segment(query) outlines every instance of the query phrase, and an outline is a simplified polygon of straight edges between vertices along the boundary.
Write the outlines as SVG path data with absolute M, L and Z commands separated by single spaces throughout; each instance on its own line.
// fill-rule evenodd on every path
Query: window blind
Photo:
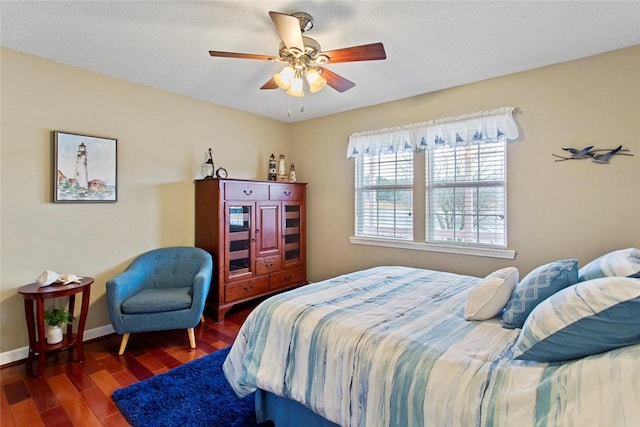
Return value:
M 426 191 L 426 241 L 430 243 L 465 244 L 475 244 L 496 247 L 506 247 L 506 143 L 502 141 L 452 147 L 444 147 L 427 152 L 425 177 Z
M 356 158 L 356 169 L 357 173 L 355 198 L 356 214 L 355 222 L 356 236 L 367 236 L 384 237 L 407 240 L 413 240 L 413 152 L 408 152 L 388 154 L 381 154 L 374 156 L 361 156 Z

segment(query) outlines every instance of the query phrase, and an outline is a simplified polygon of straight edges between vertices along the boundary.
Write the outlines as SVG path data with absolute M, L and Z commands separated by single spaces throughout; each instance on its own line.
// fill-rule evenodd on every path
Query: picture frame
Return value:
M 93 136 L 59 131 L 55 130 L 54 134 L 53 203 L 113 203 L 117 201 L 117 139 Z

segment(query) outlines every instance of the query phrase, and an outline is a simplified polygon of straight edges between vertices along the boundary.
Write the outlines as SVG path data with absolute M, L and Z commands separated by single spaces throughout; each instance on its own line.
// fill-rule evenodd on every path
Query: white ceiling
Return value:
M 2 1 L 0 5 L 0 44 L 5 47 L 130 81 L 286 122 L 300 121 L 403 98 L 640 44 L 640 2 L 524 1 L 473 2 L 391 1 L 89 1 Z M 352 90 L 340 93 L 328 87 L 317 93 L 290 99 L 283 90 L 259 90 L 260 86 L 283 67 L 279 64 L 265 61 L 209 57 L 208 50 L 234 51 L 278 56 L 279 36 L 267 12 L 271 10 L 286 13 L 304 11 L 314 16 L 314 28 L 305 34 L 317 40 L 325 50 L 378 42 L 384 43 L 388 59 L 380 61 L 331 64 L 326 67 L 357 84 Z

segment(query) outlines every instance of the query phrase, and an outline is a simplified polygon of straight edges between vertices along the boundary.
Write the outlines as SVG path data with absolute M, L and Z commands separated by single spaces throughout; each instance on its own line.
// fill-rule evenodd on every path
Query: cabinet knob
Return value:
M 253 285 L 247 285 L 249 286 L 244 286 L 243 289 L 247 292 L 251 291 L 253 289 Z
M 252 194 L 254 192 L 250 189 L 246 189 L 242 191 L 244 192 L 244 194 L 248 196 Z
M 291 191 L 284 191 L 284 195 L 286 196 L 290 196 L 292 194 Z

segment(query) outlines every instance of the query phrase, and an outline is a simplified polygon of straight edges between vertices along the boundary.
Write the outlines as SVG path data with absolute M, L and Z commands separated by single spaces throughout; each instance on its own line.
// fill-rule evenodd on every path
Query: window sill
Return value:
M 356 244 L 394 248 L 427 251 L 476 256 L 485 257 L 509 259 L 515 259 L 516 250 L 476 247 L 460 246 L 422 243 L 416 242 L 391 239 L 353 236 L 348 238 L 352 244 Z

